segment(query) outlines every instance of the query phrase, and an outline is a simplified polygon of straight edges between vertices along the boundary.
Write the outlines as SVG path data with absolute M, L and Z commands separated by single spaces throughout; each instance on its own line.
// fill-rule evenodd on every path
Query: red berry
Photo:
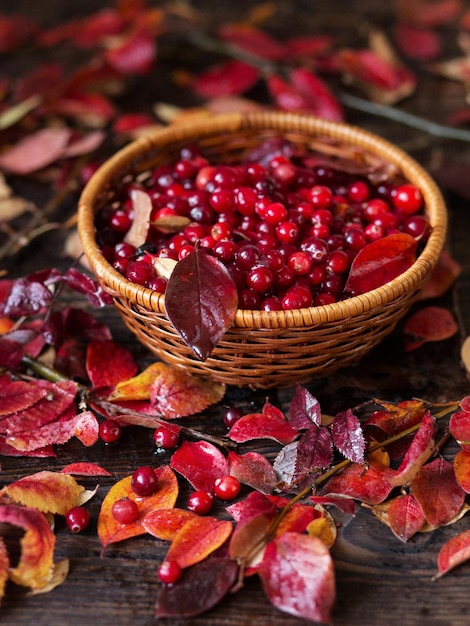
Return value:
M 273 283 L 274 279 L 274 275 L 271 269 L 267 267 L 259 266 L 249 271 L 246 278 L 247 283 L 248 287 L 258 292 L 263 293 L 270 289 Z
M 118 421 L 111 419 L 107 419 L 100 423 L 99 428 L 99 435 L 102 441 L 106 443 L 114 443 L 121 437 L 122 433 L 122 427 Z
M 139 496 L 147 496 L 151 495 L 156 491 L 158 484 L 158 478 L 153 468 L 146 466 L 142 466 L 134 471 L 131 481 L 131 487 L 135 494 Z
M 289 221 L 285 221 L 278 224 L 276 228 L 276 233 L 278 240 L 282 243 L 292 243 L 296 240 L 299 233 L 299 227 L 293 222 Z
M 88 511 L 85 507 L 80 506 L 76 506 L 69 510 L 66 515 L 66 523 L 69 529 L 74 533 L 78 533 L 84 531 L 88 527 L 90 520 L 90 515 Z
M 223 414 L 223 420 L 225 425 L 230 428 L 243 416 L 243 411 L 238 407 L 228 407 Z
M 132 500 L 128 498 L 122 498 L 115 501 L 112 506 L 111 510 L 113 518 L 118 522 L 122 524 L 130 524 L 136 521 L 139 517 L 139 509 L 137 504 Z
M 311 201 L 314 206 L 320 208 L 326 208 L 332 204 L 333 198 L 333 193 L 330 187 L 323 185 L 315 185 L 311 190 Z
M 395 190 L 393 197 L 393 205 L 399 210 L 407 215 L 413 214 L 417 212 L 421 209 L 423 202 L 422 194 L 418 188 L 411 184 L 403 184 Z
M 173 584 L 177 582 L 181 577 L 182 573 L 182 569 L 178 562 L 173 560 L 164 560 L 161 564 L 158 570 L 158 575 L 162 583 L 167 584 Z
M 219 478 L 215 482 L 215 495 L 219 498 L 223 500 L 229 501 L 235 499 L 239 493 L 241 487 L 240 483 L 237 478 L 229 475 Z
M 156 428 L 154 432 L 154 441 L 156 445 L 160 448 L 165 450 L 173 448 L 177 446 L 179 442 L 180 436 L 180 428 L 175 425 L 170 424 L 166 425 L 162 425 Z
M 360 203 L 366 201 L 369 197 L 370 192 L 368 184 L 364 181 L 359 180 L 355 181 L 348 186 L 348 196 L 351 201 Z
M 189 496 L 187 506 L 188 509 L 199 515 L 204 515 L 210 512 L 214 503 L 214 499 L 212 495 L 207 492 L 200 490 L 194 492 Z

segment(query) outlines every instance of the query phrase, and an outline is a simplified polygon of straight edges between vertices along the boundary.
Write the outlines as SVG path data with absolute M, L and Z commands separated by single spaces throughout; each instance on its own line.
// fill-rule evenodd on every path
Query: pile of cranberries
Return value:
M 120 198 L 100 211 L 96 220 L 98 242 L 107 260 L 129 280 L 164 294 L 167 281 L 155 269 L 155 258 L 183 259 L 199 245 L 226 265 L 238 289 L 239 308 L 270 311 L 293 309 L 328 304 L 352 296 L 344 288 L 351 264 L 358 252 L 368 244 L 390 234 L 404 232 L 423 242 L 431 229 L 423 210 L 423 199 L 420 190 L 405 180 L 374 182 L 366 175 L 358 175 L 335 166 L 310 163 L 308 156 L 299 156 L 284 147 L 260 160 L 234 165 L 212 164 L 194 147 L 183 148 L 173 164 L 157 166 L 145 183 L 133 182 L 125 187 Z M 152 201 L 152 210 L 146 239 L 138 245 L 125 240 L 134 218 L 132 189 L 144 189 Z

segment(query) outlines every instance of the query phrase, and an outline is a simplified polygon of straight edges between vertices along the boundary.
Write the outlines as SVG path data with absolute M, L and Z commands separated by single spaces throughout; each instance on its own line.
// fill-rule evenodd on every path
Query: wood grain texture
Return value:
M 84 534 L 70 535 L 62 521 L 58 521 L 56 559 L 70 558 L 71 570 L 65 583 L 47 595 L 29 596 L 10 585 L 0 611 L 0 624 L 11 626 L 149 626 L 155 623 L 153 612 L 159 587 L 156 571 L 168 545 L 145 535 L 108 548 L 103 557 L 95 525 L 102 498 L 115 481 L 129 474 L 138 465 L 169 462 L 167 453 L 156 457 L 151 432 L 130 426 L 117 446 L 99 444 L 88 450 L 75 441 L 61 447 L 57 459 L 1 458 L 1 485 L 41 469 L 59 470 L 68 463 L 87 460 L 98 463 L 113 473 L 113 478 L 80 480 L 87 488 L 100 484 L 97 496 L 89 505 L 93 523 Z M 333 616 L 335 626 L 465 626 L 470 620 L 470 566 L 466 565 L 433 583 L 439 548 L 458 531 L 470 528 L 470 521 L 464 518 L 459 524 L 415 537 L 404 545 L 365 508 L 358 507 L 356 517 L 342 519 L 333 553 L 336 569 L 337 599 Z M 461 325 L 461 335 L 405 354 L 401 326 L 358 365 L 308 385 L 326 413 L 332 414 L 375 397 L 391 401 L 420 397 L 435 401 L 455 400 L 470 392 L 470 386 L 459 360 L 460 340 L 470 329 L 470 262 L 468 200 L 450 191 L 447 196 L 450 218 L 449 245 L 464 270 L 455 289 L 435 304 L 451 306 Z M 382 0 L 298 0 L 279 0 L 277 14 L 270 23 L 277 34 L 287 37 L 297 33 L 332 31 L 345 43 L 364 42 L 364 30 L 370 22 L 390 27 L 391 4 Z M 264 596 L 260 583 L 254 576 L 237 595 L 229 596 L 220 606 L 199 618 L 162 620 L 163 624 L 178 626 L 294 626 L 303 622 L 275 610 Z M 399 124 L 348 110 L 348 120 L 379 134 L 402 147 L 433 173 L 446 161 L 470 162 L 470 146 L 463 143 L 438 140 Z M 400 105 L 405 110 L 438 122 L 445 122 L 449 113 L 463 104 L 462 87 L 456 83 L 439 83 L 429 74 L 420 71 L 418 93 Z M 70 262 L 62 257 L 63 233 L 50 231 L 9 261 L 5 268 L 13 278 L 52 264 L 64 270 Z M 146 91 L 128 94 L 122 104 L 124 110 L 148 109 L 158 100 L 184 105 L 190 103 L 190 96 L 173 86 L 165 76 L 182 61 L 165 54 Z M 48 25 L 107 4 L 91 0 L 73 3 L 60 0 L 18 0 L 10 11 L 24 11 Z M 184 423 L 218 435 L 225 432 L 221 417 L 224 405 L 236 403 L 246 408 L 261 408 L 267 393 L 229 388 L 223 403 Z M 211 14 L 213 22 L 239 18 L 254 5 L 253 1 L 197 0 L 192 5 Z M 137 344 L 112 308 L 95 314 L 110 327 L 116 340 L 133 349 L 143 367 L 152 357 Z M 269 401 L 286 410 L 293 393 L 293 388 L 269 390 Z M 19 193 L 34 194 L 39 204 L 45 201 L 43 188 L 17 180 L 14 187 Z M 6 61 L 3 70 L 20 75 L 28 70 L 23 56 Z M 61 208 L 61 220 L 76 210 L 72 200 Z M 264 443 L 255 448 L 268 454 L 275 449 Z M 196 69 L 205 55 L 196 55 L 190 60 Z M 82 299 L 70 294 L 70 302 L 86 307 Z M 183 486 L 180 503 L 183 507 L 189 491 Z

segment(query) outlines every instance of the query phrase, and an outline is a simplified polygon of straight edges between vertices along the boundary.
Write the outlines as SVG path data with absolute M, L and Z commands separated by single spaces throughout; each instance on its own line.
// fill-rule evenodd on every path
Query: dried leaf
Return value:
M 167 419 L 173 419 L 197 413 L 222 399 L 225 393 L 226 388 L 224 384 L 216 382 L 193 375 L 183 369 L 161 363 L 160 372 L 152 384 L 150 391 L 150 400 L 152 407 Z
M 297 533 L 285 533 L 268 544 L 259 573 L 265 592 L 273 605 L 280 610 L 299 617 L 317 622 L 330 623 L 335 594 L 334 574 L 332 561 L 329 551 L 319 538 Z
M 396 498 L 392 501 L 388 510 L 388 521 L 392 531 L 401 541 L 406 542 L 417 532 L 422 528 L 426 520 L 422 508 L 412 494 L 407 494 Z
M 238 296 L 236 286 L 228 270 L 223 263 L 203 250 L 197 248 L 177 263 L 168 282 L 165 294 L 165 306 L 167 315 L 175 328 L 185 342 L 202 361 L 206 359 L 231 325 L 238 307 Z
M 349 409 L 337 414 L 334 419 L 331 426 L 331 431 L 333 442 L 338 449 L 345 457 L 354 462 L 360 463 L 364 461 L 365 447 L 365 442 L 361 426 L 357 417 Z
M 176 535 L 171 544 L 166 556 L 167 560 L 176 560 L 183 569 L 195 564 L 205 559 L 216 550 L 223 545 L 230 536 L 232 532 L 232 522 L 220 520 L 209 516 L 201 517 L 197 516 L 188 520 Z
M 53 556 L 55 544 L 55 536 L 45 516 L 35 508 L 30 508 L 14 504 L 0 505 L 0 522 L 15 525 L 26 532 L 20 540 L 21 552 L 18 564 L 9 570 L 9 578 L 16 584 L 34 589 L 44 588 L 50 581 L 53 571 Z
M 214 493 L 214 486 L 215 480 L 229 474 L 229 470 L 227 461 L 224 455 L 213 444 L 204 441 L 196 442 L 192 442 L 184 441 L 176 450 L 173 454 L 170 462 L 173 469 L 185 477 L 195 490 L 202 490 L 210 493 Z
M 227 457 L 230 475 L 235 477 L 242 483 L 250 486 L 263 494 L 269 494 L 273 492 L 274 487 L 277 482 L 277 477 L 272 465 L 262 454 L 255 452 L 250 452 L 240 455 L 235 452 L 230 451 Z
M 226 557 L 213 557 L 197 564 L 193 567 L 183 572 L 183 576 L 176 584 L 164 586 L 159 594 L 155 614 L 157 619 L 166 617 L 181 618 L 193 617 L 205 612 L 213 607 L 221 601 L 236 582 L 239 568 L 235 561 Z
M 465 530 L 447 541 L 440 550 L 437 561 L 438 567 L 438 573 L 435 577 L 438 578 L 446 574 L 451 570 L 468 560 L 470 557 L 470 530 Z
M 427 306 L 410 316 L 407 320 L 404 327 L 405 341 L 405 350 L 410 351 L 418 348 L 427 342 L 434 341 L 441 341 L 452 337 L 458 330 L 457 324 L 452 314 L 449 310 L 442 307 L 432 306 Z
M 458 514 L 464 504 L 465 493 L 456 480 L 453 463 L 439 457 L 424 466 L 411 484 L 412 493 L 421 506 L 427 521 L 432 527 L 438 527 L 446 524 Z
M 417 241 L 412 237 L 404 233 L 400 233 L 386 236 L 368 244 L 359 251 L 352 263 L 345 287 L 345 291 L 353 295 L 364 293 L 387 283 L 410 267 L 416 259 Z
M 179 491 L 177 479 L 170 467 L 162 466 L 154 469 L 159 479 L 156 492 L 150 496 L 142 497 L 136 496 L 131 487 L 132 476 L 128 476 L 113 485 L 103 500 L 98 518 L 98 535 L 104 548 L 109 545 L 147 532 L 140 520 L 144 518 L 151 512 L 158 509 L 171 509 L 176 502 Z M 112 504 L 120 498 L 129 498 L 137 503 L 139 510 L 139 519 L 135 522 L 123 525 L 115 520 L 112 514 Z
M 64 516 L 76 503 L 82 492 L 84 492 L 84 487 L 78 484 L 71 475 L 44 470 L 22 478 L 0 489 L 0 496 L 5 496 L 10 500 L 28 507 L 32 507 L 44 513 L 60 514 Z
M 137 248 L 146 241 L 149 227 L 151 213 L 153 208 L 151 199 L 148 193 L 142 190 L 136 189 L 131 189 L 130 196 L 134 212 L 134 216 L 131 227 L 125 235 L 124 241 L 136 247 Z

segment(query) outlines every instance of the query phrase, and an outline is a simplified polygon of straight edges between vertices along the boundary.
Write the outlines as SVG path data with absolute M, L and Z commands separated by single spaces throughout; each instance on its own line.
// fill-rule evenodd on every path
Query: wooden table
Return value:
M 89 506 L 94 521 L 85 533 L 74 536 L 58 523 L 56 559 L 70 558 L 72 568 L 65 583 L 47 595 L 28 596 L 11 586 L 0 610 L 0 622 L 6 625 L 43 625 L 148 626 L 154 622 L 153 613 L 158 587 L 156 571 L 167 545 L 145 535 L 109 548 L 103 559 L 95 524 L 101 500 L 115 480 L 131 473 L 138 465 L 169 462 L 167 454 L 156 458 L 150 430 L 130 427 L 116 447 L 99 444 L 88 450 L 76 441 L 61 447 L 56 460 L 2 457 L 1 484 L 44 468 L 59 470 L 68 463 L 85 459 L 98 463 L 113 472 L 113 479 L 88 479 L 82 483 L 90 487 L 100 482 L 100 490 Z M 347 120 L 367 128 L 399 144 L 435 175 L 447 197 L 450 221 L 449 247 L 463 269 L 457 285 L 434 304 L 451 308 L 461 324 L 459 335 L 405 354 L 400 327 L 358 365 L 311 383 L 310 390 L 317 396 L 324 411 L 330 413 L 354 406 L 374 396 L 391 401 L 419 397 L 439 401 L 458 399 L 469 392 L 469 382 L 460 362 L 460 346 L 470 327 L 470 260 L 468 203 L 470 186 L 451 182 L 452 165 L 470 171 L 470 145 L 466 142 L 439 138 L 400 123 L 346 107 Z M 336 569 L 337 599 L 333 616 L 336 626 L 375 626 L 398 623 L 404 626 L 464 626 L 470 618 L 470 567 L 468 563 L 437 582 L 432 582 L 438 551 L 445 541 L 459 531 L 470 527 L 466 518 L 457 525 L 417 536 L 404 545 L 366 509 L 359 508 L 355 517 L 341 527 L 333 553 Z M 388 29 L 392 23 L 391 4 L 377 0 L 298 1 L 280 0 L 277 12 L 267 24 L 280 36 L 331 30 L 351 46 L 363 41 L 367 24 L 378 24 Z M 219 607 L 200 617 L 187 620 L 168 620 L 172 625 L 191 626 L 293 626 L 300 621 L 274 609 L 265 598 L 258 580 L 254 576 L 238 594 L 223 601 Z M 415 95 L 399 105 L 399 109 L 442 124 L 450 113 L 464 104 L 463 86 L 417 69 L 420 83 Z M 198 103 L 191 96 L 176 89 L 167 76 L 179 63 L 163 51 L 160 65 L 144 87 L 123 95 L 119 105 L 126 110 L 146 110 L 157 100 L 182 105 Z M 22 276 L 35 269 L 54 265 L 64 270 L 70 263 L 62 254 L 63 234 L 54 230 L 34 240 L 32 244 L 5 262 L 10 277 Z M 48 25 L 97 6 L 96 0 L 79 3 L 44 0 L 33 5 L 27 0 L 18 1 L 14 10 L 27 12 Z M 225 432 L 220 415 L 225 404 L 261 407 L 267 393 L 229 388 L 223 403 L 190 422 L 216 433 Z M 100 318 L 110 326 L 117 341 L 135 349 L 142 364 L 150 362 L 151 356 L 137 346 L 112 308 L 99 312 Z M 214 21 L 240 17 L 254 2 L 234 2 L 193 2 L 201 11 L 211 7 Z M 16 190 L 44 204 L 50 192 L 18 178 L 13 182 Z M 269 401 L 286 409 L 294 389 L 270 390 Z M 5 59 L 6 71 L 27 71 L 27 53 Z M 64 202 L 54 219 L 63 220 L 74 212 L 74 199 Z M 455 52 L 455 42 L 449 41 L 449 49 Z

